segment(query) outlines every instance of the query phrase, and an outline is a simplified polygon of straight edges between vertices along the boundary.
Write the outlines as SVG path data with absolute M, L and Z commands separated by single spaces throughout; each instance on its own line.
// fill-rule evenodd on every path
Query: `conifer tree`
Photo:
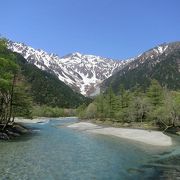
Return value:
M 160 85 L 157 80 L 153 80 L 152 79 L 151 84 L 147 92 L 147 95 L 150 101 L 154 107 L 156 107 L 162 104 L 163 98 L 163 90 L 161 86 Z
M 111 85 L 110 88 L 109 87 L 108 92 L 106 98 L 107 103 L 108 107 L 108 117 L 113 118 L 115 114 L 115 112 L 117 109 L 117 103 L 118 105 L 117 99 L 113 91 Z

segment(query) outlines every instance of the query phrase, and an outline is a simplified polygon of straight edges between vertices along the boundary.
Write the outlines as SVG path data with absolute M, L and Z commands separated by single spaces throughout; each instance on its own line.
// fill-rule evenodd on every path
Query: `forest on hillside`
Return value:
M 15 117 L 21 117 L 30 118 L 39 116 L 51 117 L 70 116 L 75 115 L 75 108 L 81 104 L 89 99 L 75 92 L 70 88 L 62 82 L 52 75 L 39 69 L 33 65 L 27 63 L 25 59 L 21 55 L 14 53 L 7 49 L 7 39 L 0 39 L 0 133 L 10 131 L 6 129 L 14 126 L 14 121 Z
M 74 115 L 74 109 L 84 102 L 89 101 L 89 99 L 78 93 L 73 91 L 72 89 L 62 82 L 55 76 L 45 71 L 40 70 L 35 66 L 29 63 L 19 54 L 11 51 L 7 49 L 7 39 L 0 38 L 0 43 L 0 120 L 1 124 L 8 124 L 9 121 L 14 120 L 14 117 L 20 117 L 18 116 L 29 117 L 37 116 L 56 117 L 70 115 Z
M 147 122 L 155 125 L 164 130 L 174 127 L 180 127 L 180 91 L 173 91 L 161 86 L 157 80 L 151 80 L 151 85 L 145 91 L 142 86 L 138 86 L 126 91 L 122 84 L 119 87 L 119 91 L 115 94 L 110 86 L 106 92 L 106 93 L 99 95 L 92 101 L 85 97 L 72 91 L 68 86 L 61 82 L 57 83 L 59 81 L 54 76 L 42 71 L 30 64 L 26 63 L 25 59 L 16 53 L 13 53 L 8 50 L 6 46 L 6 40 L 1 39 L 0 44 L 0 118 L 1 130 L 4 130 L 8 124 L 13 123 L 15 117 L 26 117 L 31 118 L 35 116 L 57 117 L 64 116 L 72 116 L 77 115 L 81 118 L 86 119 L 97 119 L 103 122 L 108 120 L 113 123 L 132 123 L 134 122 L 143 123 Z
M 180 127 L 180 91 L 171 91 L 166 88 L 161 87 L 157 80 L 152 80 L 149 87 L 145 92 L 139 85 L 130 90 L 126 90 L 121 84 L 119 88 L 119 92 L 116 96 L 111 87 L 107 91 L 105 94 L 101 94 L 95 98 L 95 100 L 87 106 L 85 104 L 80 106 L 77 111 L 78 115 L 81 119 L 97 119 L 103 122 L 108 120 L 114 123 L 132 123 L 136 122 L 141 124 L 146 123 L 156 126 L 160 127 L 164 131 L 170 128 L 176 127 Z

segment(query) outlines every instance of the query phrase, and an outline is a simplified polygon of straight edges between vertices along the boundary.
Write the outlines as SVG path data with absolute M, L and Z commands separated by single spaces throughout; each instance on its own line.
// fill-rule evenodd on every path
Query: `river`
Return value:
M 76 118 L 63 118 L 59 119 L 49 119 L 48 123 L 32 124 L 27 125 L 33 129 L 33 134 L 9 141 L 0 141 L 0 180 L 7 180 L 70 180 L 121 180 L 160 179 L 180 179 L 180 150 L 179 137 L 173 137 L 175 145 L 168 147 L 156 147 L 132 141 L 111 136 L 90 134 L 84 132 L 71 129 L 66 127 L 66 124 L 78 121 Z

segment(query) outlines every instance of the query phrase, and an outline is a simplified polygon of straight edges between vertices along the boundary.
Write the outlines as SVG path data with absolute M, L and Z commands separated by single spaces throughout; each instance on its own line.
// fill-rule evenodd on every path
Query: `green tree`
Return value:
M 14 90 L 14 95 L 12 105 L 12 116 L 13 120 L 11 121 L 14 121 L 14 118 L 17 117 L 22 117 L 31 118 L 32 116 L 32 98 L 29 92 L 29 88 L 30 88 L 28 84 L 26 83 L 21 79 L 21 80 L 17 82 L 15 87 Z
M 20 89 L 22 90 L 18 93 L 17 88 L 18 90 L 18 85 L 17 80 L 18 82 L 18 76 L 20 68 L 19 67 L 14 61 L 14 57 L 7 49 L 5 40 L 0 39 L 0 118 L 1 130 L 4 131 L 6 127 L 9 123 L 13 121 L 13 117 L 19 113 L 23 113 L 23 110 L 27 110 L 27 105 L 29 105 L 29 103 L 24 103 L 27 102 L 27 98 L 24 96 L 22 92 L 23 88 Z M 18 103 L 19 100 L 22 104 L 21 105 L 22 108 L 20 110 L 20 103 Z
M 88 106 L 84 103 L 78 107 L 76 111 L 77 116 L 81 118 L 85 118 L 85 111 L 87 107 Z
M 160 85 L 157 80 L 153 80 L 152 79 L 151 84 L 147 92 L 147 97 L 148 95 L 149 100 L 152 104 L 154 107 L 155 108 L 158 106 L 162 105 L 163 97 L 163 90 L 161 86 Z
M 108 94 L 107 92 L 106 99 L 107 106 L 108 110 L 107 108 L 108 116 L 109 118 L 113 118 L 115 116 L 115 112 L 117 111 L 118 106 L 118 102 L 116 97 L 113 91 L 111 85 L 109 89 L 108 90 Z
M 103 94 L 100 94 L 100 95 L 96 97 L 95 102 L 97 109 L 97 116 L 100 118 L 104 118 L 106 113 L 105 114 L 105 109 L 106 105 L 105 102 L 106 104 L 105 99 Z
M 148 98 L 146 98 L 142 96 L 134 96 L 132 101 L 131 102 L 131 103 L 127 111 L 128 115 L 128 118 L 130 121 L 139 122 L 147 121 L 149 114 L 151 111 L 151 106 L 147 99 Z
M 120 98 L 120 106 L 121 110 L 123 108 L 125 108 L 129 106 L 130 96 L 130 95 L 129 91 L 125 90 L 124 86 L 122 85 L 120 85 L 119 100 Z
M 95 118 L 97 115 L 97 108 L 95 104 L 96 103 L 90 103 L 87 108 L 86 111 L 86 116 L 85 114 L 86 118 Z
M 130 103 L 131 97 L 130 92 L 126 90 L 125 89 L 123 85 L 121 83 L 119 90 L 120 88 L 119 92 L 119 96 L 116 97 L 116 98 L 118 101 L 118 103 L 116 103 L 115 114 L 116 121 L 122 122 L 126 122 L 130 120 L 127 120 L 128 108 Z
M 14 94 L 14 89 L 16 81 L 16 78 L 18 70 L 18 66 L 13 62 L 9 60 L 4 58 L 0 58 L 0 92 L 1 106 L 0 104 L 1 110 L 1 114 L 0 121 L 5 124 L 4 129 L 6 125 L 7 125 L 11 118 L 12 114 L 12 105 Z
M 162 129 L 165 131 L 170 128 L 173 127 L 179 126 L 180 124 L 180 94 L 178 93 L 174 93 L 170 92 L 167 90 L 165 90 L 164 93 L 165 99 L 164 97 L 163 104 L 156 109 L 153 114 L 154 118 Z

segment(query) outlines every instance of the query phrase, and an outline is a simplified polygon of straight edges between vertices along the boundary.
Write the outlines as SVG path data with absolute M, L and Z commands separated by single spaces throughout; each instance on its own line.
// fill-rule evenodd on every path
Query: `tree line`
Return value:
M 126 90 L 121 84 L 119 88 L 119 92 L 116 96 L 111 87 L 107 90 L 107 92 L 96 97 L 93 102 L 88 105 L 88 106 L 84 104 L 80 106 L 77 110 L 78 116 L 85 119 L 98 119 L 102 121 L 109 120 L 113 122 L 120 123 L 128 123 L 137 122 L 141 123 L 146 122 L 152 122 L 157 125 L 164 130 L 166 130 L 171 127 L 175 127 L 180 126 L 180 91 L 171 91 L 166 88 L 161 87 L 157 80 L 152 80 L 149 88 L 145 91 L 141 89 L 142 88 L 137 86 L 130 90 Z

